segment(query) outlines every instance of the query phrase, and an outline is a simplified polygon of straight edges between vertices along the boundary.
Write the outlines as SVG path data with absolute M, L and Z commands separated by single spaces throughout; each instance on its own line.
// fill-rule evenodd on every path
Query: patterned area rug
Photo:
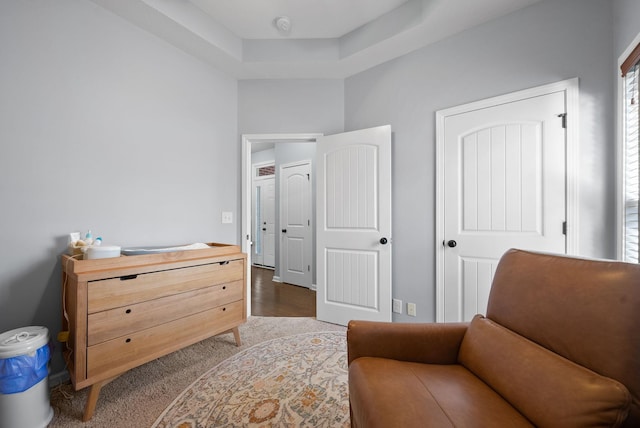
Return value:
M 321 332 L 294 335 L 261 343 L 229 358 L 204 374 L 183 392 L 161 415 L 154 424 L 153 428 L 241 427 L 350 427 L 348 397 L 346 341 L 344 332 Z

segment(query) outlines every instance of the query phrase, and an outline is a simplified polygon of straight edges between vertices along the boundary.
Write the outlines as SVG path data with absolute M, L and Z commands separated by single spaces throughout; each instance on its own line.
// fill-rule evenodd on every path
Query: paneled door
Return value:
M 281 245 L 280 274 L 282 282 L 311 288 L 312 282 L 312 235 L 311 212 L 311 161 L 306 161 L 298 163 L 283 165 L 280 169 L 280 229 Z
M 444 257 L 442 280 L 440 284 L 438 321 L 469 321 L 476 313 L 485 313 L 492 280 L 498 260 L 507 249 L 516 248 L 557 253 L 566 253 L 566 167 L 565 163 L 566 133 L 565 125 L 566 99 L 563 90 L 481 108 L 471 108 L 463 113 L 446 115 L 442 121 L 444 138 L 442 152 L 443 206 L 439 207 L 444 229 L 441 251 Z
M 391 321 L 391 258 L 392 254 L 391 229 L 391 129 L 389 125 L 317 138 L 317 297 L 317 319 L 345 326 L 351 319 Z

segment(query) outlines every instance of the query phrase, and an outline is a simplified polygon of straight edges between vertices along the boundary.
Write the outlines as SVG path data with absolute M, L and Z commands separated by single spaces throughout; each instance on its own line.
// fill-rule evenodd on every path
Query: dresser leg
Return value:
M 85 408 L 84 413 L 82 418 L 83 422 L 89 421 L 93 415 L 102 386 L 101 382 L 91 385 Z
M 111 378 L 91 385 L 88 397 L 85 406 L 84 415 L 83 413 L 82 421 L 85 422 L 89 421 L 92 417 L 98 400 L 101 389 L 104 386 L 118 377 L 118 376 Z
M 236 343 L 237 346 L 240 347 L 242 343 L 241 340 L 239 329 L 238 327 L 234 327 L 232 330 Z

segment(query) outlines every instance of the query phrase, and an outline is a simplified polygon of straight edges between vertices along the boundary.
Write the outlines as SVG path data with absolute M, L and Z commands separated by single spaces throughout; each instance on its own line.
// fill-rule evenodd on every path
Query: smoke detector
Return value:
M 281 16 L 276 18 L 275 17 L 274 23 L 279 32 L 284 35 L 288 35 L 290 33 L 291 27 L 291 21 L 289 17 L 285 16 Z

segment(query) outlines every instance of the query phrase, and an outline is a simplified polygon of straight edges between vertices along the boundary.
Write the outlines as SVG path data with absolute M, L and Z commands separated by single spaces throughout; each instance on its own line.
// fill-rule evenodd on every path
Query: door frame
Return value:
M 436 229 L 435 233 L 436 275 L 436 322 L 444 322 L 444 245 L 444 183 L 445 121 L 447 117 L 490 107 L 557 92 L 565 92 L 566 108 L 566 219 L 567 223 L 566 234 L 566 254 L 576 254 L 578 250 L 578 195 L 578 168 L 579 82 L 578 77 L 540 86 L 436 111 Z
M 317 138 L 325 134 L 319 133 L 287 133 L 277 134 L 273 133 L 271 134 L 242 134 L 241 173 L 241 246 L 242 252 L 247 255 L 245 278 L 247 316 L 251 317 L 251 233 L 252 191 L 252 181 L 251 148 L 252 144 L 258 143 L 298 142 L 303 143 L 316 142 Z

